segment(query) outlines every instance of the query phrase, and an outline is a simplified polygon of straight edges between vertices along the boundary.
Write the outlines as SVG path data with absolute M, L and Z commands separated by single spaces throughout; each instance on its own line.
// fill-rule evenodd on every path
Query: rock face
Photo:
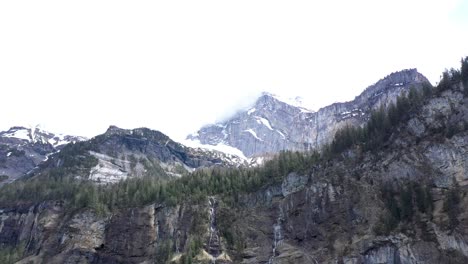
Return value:
M 3 182 L 10 182 L 26 174 L 38 166 L 42 162 L 48 159 L 49 156 L 63 148 L 66 144 L 86 140 L 82 137 L 79 137 L 52 133 L 45 131 L 38 127 L 33 128 L 19 127 L 13 127 L 6 131 L 0 132 L 0 174 L 5 179 L 0 179 L 0 185 Z
M 163 263 L 157 260 L 167 259 L 169 253 L 187 250 L 188 245 L 188 238 L 192 226 L 190 221 L 196 218 L 198 206 L 186 206 L 166 207 L 159 205 L 150 205 L 145 207 L 126 210 L 111 216 L 102 217 L 88 210 L 72 213 L 68 212 L 61 203 L 46 202 L 40 204 L 18 208 L 5 208 L 0 211 L 0 243 L 3 248 L 22 246 L 28 256 L 18 263 L 149 263 L 144 261 L 154 260 L 150 263 Z M 208 217 L 207 211 L 202 211 L 203 218 Z
M 308 181 L 308 177 L 299 175 L 297 173 L 291 172 L 293 173 L 288 174 L 283 182 L 281 187 L 283 196 L 287 196 L 302 189 L 306 184 Z
M 201 144 L 215 145 L 222 144 L 234 147 L 242 151 L 246 156 L 250 157 L 267 153 L 276 153 L 282 150 L 297 150 L 301 151 L 313 149 L 331 141 L 334 135 L 338 129 L 347 125 L 363 125 L 367 120 L 371 111 L 382 106 L 387 106 L 403 93 L 409 91 L 410 87 L 420 88 L 425 84 L 429 84 L 428 80 L 414 69 L 393 73 L 369 87 L 352 101 L 343 103 L 336 103 L 320 109 L 316 112 L 311 111 L 282 100 L 273 95 L 265 93 L 260 97 L 252 108 L 244 112 L 240 112 L 225 122 L 204 127 L 194 134 L 187 137 L 191 140 L 198 140 Z

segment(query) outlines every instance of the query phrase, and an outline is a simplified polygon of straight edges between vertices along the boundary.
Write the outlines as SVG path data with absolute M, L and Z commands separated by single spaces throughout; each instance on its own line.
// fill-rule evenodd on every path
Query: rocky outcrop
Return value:
M 337 130 L 347 125 L 363 125 L 367 120 L 372 110 L 377 109 L 381 106 L 386 106 L 395 101 L 397 97 L 403 93 L 408 92 L 411 87 L 420 88 L 425 84 L 429 84 L 428 80 L 414 69 L 393 73 L 369 87 L 352 101 L 343 103 L 336 103 L 320 109 L 315 112 L 285 102 L 273 95 L 265 93 L 259 98 L 253 107 L 246 111 L 237 114 L 225 122 L 204 127 L 194 134 L 187 137 L 189 139 L 199 141 L 203 144 L 214 145 L 223 144 L 237 148 L 243 152 L 246 156 L 250 157 L 267 153 L 276 153 L 282 150 L 297 150 L 302 151 L 317 148 L 331 141 Z
M 284 196 L 285 197 L 289 195 L 302 189 L 308 181 L 308 176 L 301 176 L 296 173 L 292 172 L 292 173 L 288 174 L 283 182 L 281 188 L 283 197 Z

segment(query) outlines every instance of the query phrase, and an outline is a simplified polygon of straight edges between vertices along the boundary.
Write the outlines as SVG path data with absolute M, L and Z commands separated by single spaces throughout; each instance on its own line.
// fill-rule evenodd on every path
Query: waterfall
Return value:
M 209 231 L 209 235 L 206 252 L 212 256 L 212 263 L 215 264 L 216 260 L 216 259 L 221 253 L 221 247 L 219 233 L 217 229 L 216 216 L 216 211 L 218 204 L 218 203 L 215 197 L 209 197 L 208 204 L 209 202 L 209 224 L 210 222 Z
M 274 239 L 272 247 L 272 255 L 269 259 L 268 263 L 270 264 L 274 264 L 274 260 L 276 256 L 277 252 L 277 247 L 281 244 L 283 240 L 282 227 L 281 225 L 284 220 L 283 213 L 281 206 L 279 206 L 280 212 L 276 220 L 276 222 L 273 226 Z
M 175 235 L 175 254 L 179 254 L 180 252 L 179 246 L 180 240 L 180 234 L 178 230 L 177 233 Z

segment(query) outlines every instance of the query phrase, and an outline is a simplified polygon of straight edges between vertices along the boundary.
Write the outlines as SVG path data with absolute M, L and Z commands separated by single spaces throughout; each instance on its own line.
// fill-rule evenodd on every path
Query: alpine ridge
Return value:
M 355 126 L 362 126 L 368 119 L 372 111 L 382 106 L 386 107 L 400 95 L 408 92 L 411 87 L 419 90 L 425 85 L 430 85 L 429 81 L 414 68 L 393 73 L 375 83 L 369 87 L 352 101 L 343 103 L 336 103 L 322 108 L 315 112 L 307 109 L 301 105 L 278 97 L 268 93 L 263 93 L 249 110 L 238 113 L 231 118 L 224 122 L 203 127 L 197 132 L 187 137 L 187 139 L 197 141 L 206 145 L 226 145 L 239 149 L 246 157 L 261 156 L 268 153 L 276 153 L 282 150 L 289 150 L 302 151 L 316 149 L 330 142 L 337 130 L 348 125 Z
M 84 141 L 86 139 L 82 137 L 59 134 L 55 134 L 44 130 L 39 126 L 33 127 L 29 127 L 15 126 L 6 131 L 0 132 L 0 176 L 1 174 L 4 182 L 10 182 L 30 172 L 34 169 L 41 163 L 47 160 L 50 155 L 59 151 L 67 144 L 74 142 Z
M 115 183 L 130 178 L 154 175 L 164 179 L 185 175 L 199 168 L 218 166 L 234 167 L 244 165 L 244 161 L 235 156 L 216 151 L 209 151 L 197 148 L 190 148 L 174 141 L 161 132 L 146 128 L 124 129 L 114 126 L 110 126 L 105 133 L 89 140 L 65 146 L 62 151 L 51 156 L 42 166 L 43 168 L 62 171 L 67 170 L 77 170 L 75 177 L 102 184 Z

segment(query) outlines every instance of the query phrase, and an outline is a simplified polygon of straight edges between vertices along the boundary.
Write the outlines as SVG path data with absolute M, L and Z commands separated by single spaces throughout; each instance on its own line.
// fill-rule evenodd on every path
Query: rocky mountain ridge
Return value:
M 28 127 L 15 126 L 6 131 L 0 132 L 0 173 L 3 177 L 5 182 L 10 182 L 21 176 L 26 174 L 35 168 L 41 163 L 47 160 L 49 156 L 63 148 L 66 145 L 73 142 L 78 142 L 86 139 L 82 137 L 59 134 L 55 134 L 44 130 L 38 126 L 26 128 Z
M 52 156 L 43 167 L 60 169 L 84 167 L 83 173 L 74 176 L 101 184 L 114 183 L 130 178 L 147 176 L 151 175 L 163 178 L 180 177 L 199 168 L 218 166 L 235 167 L 244 165 L 244 160 L 237 157 L 220 152 L 188 147 L 174 141 L 161 132 L 146 128 L 126 129 L 110 126 L 106 132 L 89 140 L 66 146 L 63 151 Z M 87 157 L 74 160 L 68 164 L 66 160 L 70 160 L 70 156 L 77 157 Z
M 426 78 L 415 70 L 411 69 L 391 74 L 368 88 L 351 102 L 334 104 L 320 109 L 316 112 L 309 110 L 303 106 L 298 98 L 292 99 L 284 99 L 269 93 L 262 94 L 253 107 L 246 111 L 238 114 L 226 122 L 202 128 L 199 132 L 188 137 L 186 143 L 196 151 L 220 160 L 219 164 L 228 164 L 232 166 L 257 166 L 279 151 L 284 150 L 297 150 L 301 151 L 315 149 L 330 142 L 337 130 L 347 125 L 361 125 L 366 122 L 371 112 L 382 105 L 386 106 L 393 102 L 398 95 L 408 91 L 410 87 L 420 88 L 429 83 Z M 0 153 L 3 157 L 0 161 L 4 164 L 0 170 L 0 175 L 5 175 L 11 181 L 29 172 L 68 143 L 85 140 L 85 138 L 62 135 L 56 135 L 38 128 L 14 127 L 7 131 L 0 133 L 0 143 L 5 153 Z M 128 176 L 128 162 L 105 155 L 93 152 L 94 157 L 100 160 L 99 166 L 93 169 L 93 180 L 106 182 L 115 182 Z M 106 134 L 131 132 L 110 127 Z M 185 168 L 176 173 L 169 169 L 165 171 L 180 176 L 182 171 L 191 171 Z M 145 170 L 142 166 L 135 175 L 143 175 Z M 113 165 L 111 161 L 119 163 Z
M 8 137 L 11 141 L 22 142 L 23 144 L 28 143 L 34 143 L 49 144 L 56 148 L 67 144 L 73 142 L 83 141 L 87 139 L 79 136 L 74 136 L 61 134 L 57 134 L 47 131 L 43 129 L 39 126 L 31 127 L 15 126 L 10 128 L 9 130 L 0 132 L 0 137 L 5 141 Z
M 330 142 L 337 130 L 348 125 L 355 125 L 360 126 L 367 122 L 371 112 L 382 106 L 386 107 L 395 101 L 398 96 L 408 91 L 412 87 L 419 90 L 425 85 L 430 85 L 429 81 L 415 69 L 410 69 L 391 74 L 369 87 L 352 101 L 343 103 L 336 103 L 322 108 L 315 112 L 267 93 L 262 94 L 253 107 L 246 111 L 238 113 L 227 121 L 218 124 L 205 126 L 197 132 L 188 136 L 189 140 L 198 141 L 202 144 L 211 145 L 227 145 L 238 149 L 243 152 L 245 156 L 250 157 L 272 153 L 276 153 L 282 150 L 295 150 L 300 151 L 316 149 Z

